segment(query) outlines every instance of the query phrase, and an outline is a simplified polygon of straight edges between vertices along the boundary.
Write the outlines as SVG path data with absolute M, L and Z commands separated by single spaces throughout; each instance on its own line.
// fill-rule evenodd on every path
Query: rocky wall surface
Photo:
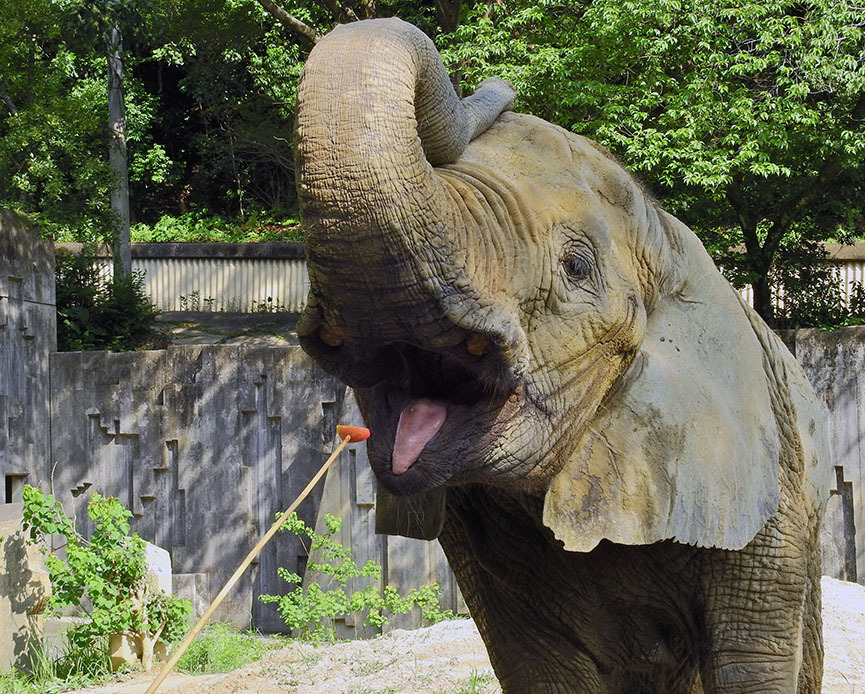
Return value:
M 23 505 L 19 503 L 0 504 L 0 673 L 11 669 L 26 670 L 31 667 L 31 659 L 36 655 L 34 647 L 42 637 L 44 626 L 44 613 L 51 594 L 50 583 L 44 560 L 37 548 L 27 542 L 27 535 L 22 528 Z
M 0 486 L 0 501 L 7 503 L 20 500 L 21 486 L 33 475 L 47 475 L 49 468 L 50 427 L 49 422 L 48 369 L 49 355 L 56 347 L 56 323 L 53 249 L 51 243 L 40 239 L 38 232 L 32 229 L 24 218 L 7 210 L 0 210 Z
M 118 497 L 134 514 L 133 530 L 171 553 L 176 591 L 192 598 L 199 609 L 210 602 L 273 520 L 301 491 L 336 444 L 335 427 L 345 400 L 345 389 L 319 370 L 298 348 L 252 348 L 240 346 L 187 346 L 142 353 L 57 353 L 52 356 L 51 369 L 53 486 L 57 497 L 79 520 L 86 518 L 86 502 L 92 492 Z M 288 586 L 276 575 L 276 566 L 302 571 L 306 552 L 294 536 L 280 533 L 265 549 L 214 617 L 245 628 L 251 617 L 258 628 L 274 632 L 283 628 L 273 605 L 264 605 L 253 598 L 262 593 L 283 593 Z M 300 513 L 310 524 L 316 519 L 320 488 L 301 506 Z
M 824 573 L 840 579 L 865 583 L 865 326 L 843 328 L 837 331 L 801 330 L 795 332 L 794 352 L 818 395 L 823 399 L 829 411 L 828 437 L 834 472 L 834 484 L 827 508 L 823 529 Z
M 2 502 L 18 502 L 25 481 L 53 491 L 79 520 L 86 518 L 85 503 L 92 491 L 120 498 L 135 514 L 134 527 L 144 538 L 171 551 L 175 591 L 190 598 L 201 613 L 280 510 L 295 498 L 335 445 L 335 424 L 360 421 L 350 393 L 319 369 L 296 347 L 237 345 L 192 345 L 139 353 L 51 353 L 56 344 L 52 252 L 19 216 L 3 211 L 0 215 L 0 471 Z M 836 483 L 828 505 L 823 537 L 826 574 L 865 583 L 865 375 L 865 328 L 849 328 L 834 332 L 802 331 L 784 337 L 830 410 L 829 433 Z M 352 446 L 301 510 L 302 518 L 321 527 L 325 510 L 345 518 L 340 540 L 353 548 L 359 564 L 371 559 L 385 567 L 382 581 L 407 589 L 434 580 L 443 587 L 445 608 L 461 609 L 460 596 L 438 544 L 374 535 L 375 483 L 366 462 L 364 445 Z M 302 574 L 307 552 L 295 537 L 279 534 L 232 593 L 216 618 L 277 632 L 284 627 L 273 606 L 255 600 L 260 593 L 284 593 L 289 586 L 276 576 L 277 565 Z M 361 625 L 347 621 L 339 627 L 345 635 L 367 633 Z

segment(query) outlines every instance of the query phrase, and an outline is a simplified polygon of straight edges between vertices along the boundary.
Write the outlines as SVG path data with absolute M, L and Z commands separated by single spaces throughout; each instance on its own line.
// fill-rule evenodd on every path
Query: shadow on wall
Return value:
M 52 487 L 68 512 L 82 520 L 91 491 L 117 497 L 135 513 L 134 527 L 144 538 L 171 551 L 176 592 L 191 599 L 201 612 L 275 517 L 298 494 L 336 444 L 336 423 L 359 423 L 349 393 L 295 347 L 192 345 L 138 353 L 55 353 L 50 260 L 37 236 L 28 236 L 41 263 L 30 263 L 24 245 L 6 246 L 8 217 L 0 218 L 0 358 L 0 470 L 8 503 L 24 480 L 48 490 Z M 859 577 L 865 577 L 865 451 L 862 432 L 865 416 L 865 356 L 865 328 L 850 328 L 834 333 L 801 331 L 787 339 L 816 389 L 831 408 L 830 435 L 836 465 L 844 469 L 841 485 L 830 501 L 823 539 L 827 552 L 826 574 L 844 576 L 843 562 L 852 550 Z M 438 545 L 399 538 L 374 536 L 374 486 L 360 446 L 301 507 L 300 515 L 310 526 L 316 523 L 323 493 L 328 509 L 344 517 L 343 542 L 357 548 L 355 560 L 382 563 L 394 583 L 402 589 L 441 579 L 442 559 Z M 307 554 L 297 538 L 280 532 L 232 593 L 215 617 L 245 627 L 251 620 L 266 632 L 285 629 L 273 606 L 254 600 L 261 593 L 284 594 L 289 586 L 275 575 L 277 565 L 302 574 Z M 445 606 L 453 609 L 459 595 L 450 581 Z
M 175 584 L 199 608 L 209 602 L 278 514 L 297 496 L 336 444 L 335 432 L 347 391 L 311 363 L 298 348 L 256 348 L 240 346 L 189 346 L 142 353 L 55 353 L 51 359 L 51 443 L 56 497 L 80 519 L 86 518 L 86 502 L 92 492 L 118 497 L 134 514 L 133 528 L 148 540 L 171 551 Z M 214 617 L 246 628 L 251 617 L 258 628 L 270 631 L 285 629 L 273 606 L 260 604 L 254 597 L 261 593 L 282 594 L 288 586 L 276 574 L 277 565 L 295 571 L 302 568 L 306 552 L 296 537 L 281 533 L 266 549 Z M 314 524 L 321 493 L 320 487 L 299 510 L 306 523 Z
M 25 541 L 25 533 L 21 530 L 22 504 L 5 504 L 0 507 L 0 596 L 0 671 L 16 670 L 30 671 L 35 646 L 41 642 L 44 624 L 43 616 L 50 594 L 50 584 L 41 554 Z

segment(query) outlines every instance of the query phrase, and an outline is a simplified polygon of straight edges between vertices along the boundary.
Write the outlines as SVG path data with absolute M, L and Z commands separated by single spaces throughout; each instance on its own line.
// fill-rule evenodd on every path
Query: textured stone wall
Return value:
M 48 474 L 50 430 L 49 422 L 48 371 L 49 354 L 56 348 L 56 323 L 53 250 L 51 244 L 40 239 L 23 218 L 9 211 L 0 210 L 0 486 L 0 502 L 20 501 L 20 489 L 30 476 Z
M 144 538 L 172 552 L 175 591 L 192 598 L 201 612 L 275 517 L 298 494 L 336 444 L 335 424 L 360 422 L 351 394 L 318 369 L 297 347 L 187 346 L 142 353 L 55 353 L 53 258 L 49 247 L 16 216 L 4 212 L 0 218 L 0 472 L 4 502 L 18 501 L 24 481 L 52 490 L 79 519 L 86 519 L 85 502 L 92 491 L 119 497 L 135 514 L 134 526 Z M 826 574 L 864 582 L 865 574 L 865 375 L 865 328 L 849 328 L 831 334 L 804 330 L 784 337 L 830 410 L 830 434 L 836 483 L 829 504 L 823 539 Z M 404 590 L 432 580 L 443 586 L 446 608 L 461 609 L 461 597 L 438 544 L 374 535 L 375 483 L 365 459 L 364 445 L 352 446 L 300 511 L 303 519 L 320 527 L 325 510 L 345 518 L 341 540 L 353 548 L 358 563 L 373 559 L 386 569 L 382 579 Z M 288 586 L 276 576 L 276 566 L 302 572 L 307 554 L 295 537 L 279 533 L 230 596 L 216 618 L 273 631 L 283 627 L 273 607 L 254 600 L 260 593 L 283 593 Z M 351 621 L 339 625 L 343 635 L 369 632 Z
M 80 519 L 86 518 L 86 500 L 92 492 L 118 497 L 135 514 L 134 530 L 171 553 L 176 590 L 195 598 L 199 608 L 213 598 L 276 516 L 300 493 L 336 443 L 335 427 L 345 400 L 345 388 L 334 383 L 297 348 L 250 348 L 239 346 L 187 346 L 143 353 L 59 353 L 52 355 L 51 370 L 53 487 L 59 500 Z M 306 554 L 295 537 L 280 533 L 266 548 L 214 617 L 245 627 L 251 618 L 260 629 L 277 630 L 282 626 L 272 606 L 259 603 L 254 595 L 283 592 L 287 586 L 276 575 L 277 565 L 293 571 L 301 569 Z M 299 509 L 308 522 L 315 522 L 321 487 Z
M 316 526 L 318 532 L 325 532 L 324 514 L 329 513 L 343 519 L 343 525 L 336 538 L 343 546 L 351 548 L 354 560 L 360 566 L 371 560 L 383 568 L 378 586 L 390 585 L 402 594 L 428 583 L 437 583 L 442 591 L 440 602 L 443 608 L 467 615 L 468 611 L 443 551 L 438 542 L 375 534 L 375 516 L 376 482 L 368 461 L 365 444 L 348 447 L 326 476 Z M 337 634 L 342 638 L 371 637 L 379 630 L 364 625 L 354 614 L 336 624 Z M 416 628 L 422 624 L 420 611 L 416 608 L 412 614 L 393 616 L 385 628 L 385 632 L 397 628 Z M 353 397 L 350 393 L 343 414 L 345 423 L 358 423 L 362 421 Z M 361 581 L 356 580 L 348 584 L 349 591 L 363 587 Z
M 792 347 L 817 393 L 825 402 L 829 410 L 828 437 L 834 469 L 835 482 L 827 508 L 823 531 L 824 572 L 837 578 L 865 583 L 865 327 L 851 327 L 835 331 L 801 330 L 796 332 Z

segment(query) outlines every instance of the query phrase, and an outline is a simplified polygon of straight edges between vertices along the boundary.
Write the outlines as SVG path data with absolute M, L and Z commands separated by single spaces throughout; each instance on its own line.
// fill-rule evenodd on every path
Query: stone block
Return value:
M 163 548 L 149 542 L 147 542 L 145 548 L 145 560 L 148 567 L 148 572 L 149 576 L 160 590 L 168 594 L 172 594 L 172 585 L 171 558 L 169 552 Z
M 7 671 L 11 669 L 26 670 L 30 668 L 34 647 L 41 644 L 44 626 L 43 614 L 50 596 L 50 582 L 43 558 L 37 548 L 27 543 L 22 528 L 23 504 L 2 504 L 0 508 L 0 588 L 0 671 Z
M 209 595 L 208 574 L 204 573 L 178 573 L 172 575 L 175 595 L 181 598 L 186 598 L 192 603 L 193 609 L 192 616 L 196 618 L 200 617 L 206 610 L 210 603 Z

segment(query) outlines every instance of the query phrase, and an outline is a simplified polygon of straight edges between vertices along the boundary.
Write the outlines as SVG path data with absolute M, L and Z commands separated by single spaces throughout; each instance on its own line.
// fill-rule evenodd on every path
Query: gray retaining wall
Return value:
M 43 475 L 48 473 L 50 439 L 48 377 L 49 354 L 56 349 L 56 324 L 53 244 L 40 239 L 37 233 L 30 229 L 23 218 L 7 210 L 0 210 L 0 482 L 0 499 L 6 503 L 20 501 L 20 489 L 28 475 L 35 473 Z
M 800 330 L 795 332 L 792 349 L 817 393 L 829 408 L 828 436 L 835 480 L 828 506 L 824 525 L 823 540 L 825 572 L 837 578 L 865 583 L 865 326 L 844 328 L 838 331 Z
M 335 429 L 345 402 L 345 389 L 321 371 L 296 348 L 248 348 L 241 346 L 193 346 L 141 353 L 54 353 L 51 358 L 52 460 L 55 478 L 38 480 L 43 487 L 52 482 L 56 497 L 80 519 L 86 519 L 86 501 L 92 492 L 118 497 L 135 515 L 134 527 L 144 538 L 171 551 L 176 584 L 196 596 L 199 608 L 213 598 L 276 516 L 300 493 L 336 442 Z M 279 630 L 273 607 L 254 601 L 254 595 L 285 591 L 275 567 L 301 571 L 305 552 L 296 538 L 285 533 L 270 543 L 215 616 L 245 627 L 251 618 L 264 630 Z M 307 522 L 315 522 L 321 488 L 300 509 Z

